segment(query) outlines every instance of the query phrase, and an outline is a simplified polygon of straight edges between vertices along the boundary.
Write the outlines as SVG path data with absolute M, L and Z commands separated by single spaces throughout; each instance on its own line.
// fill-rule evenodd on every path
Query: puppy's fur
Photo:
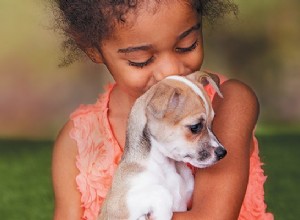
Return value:
M 114 176 L 112 186 L 102 207 L 98 220 L 119 220 L 123 219 L 136 220 L 148 219 L 163 220 L 171 219 L 173 211 L 186 211 L 193 192 L 194 180 L 191 171 L 185 163 L 189 163 L 198 168 L 204 168 L 212 165 L 225 156 L 226 151 L 211 131 L 211 125 L 214 113 L 209 99 L 202 86 L 211 82 L 220 96 L 221 94 L 218 88 L 218 77 L 197 72 L 186 77 L 169 77 L 152 86 L 148 91 L 137 100 L 132 108 L 128 121 L 126 141 L 123 157 Z

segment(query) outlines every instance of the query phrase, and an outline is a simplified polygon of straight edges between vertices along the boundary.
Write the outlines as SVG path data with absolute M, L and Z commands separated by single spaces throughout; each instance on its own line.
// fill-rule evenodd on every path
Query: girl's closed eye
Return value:
M 179 53 L 184 53 L 193 51 L 198 45 L 198 38 L 191 46 L 187 47 L 179 47 L 175 48 L 175 51 Z
M 128 64 L 131 66 L 142 68 L 146 66 L 154 61 L 154 56 L 151 56 L 150 58 L 143 62 L 136 62 L 128 60 Z
M 154 57 L 153 56 L 151 57 L 144 62 L 136 62 L 128 60 L 128 64 L 131 66 L 142 68 L 146 66 L 154 61 Z M 179 47 L 175 48 L 175 51 L 179 53 L 185 53 L 193 51 L 198 45 L 198 38 L 191 46 L 187 47 Z
M 187 53 L 192 51 L 197 48 L 199 40 L 197 38 L 196 41 L 191 45 L 187 47 L 177 47 L 175 48 L 175 52 L 180 53 Z M 142 68 L 150 64 L 154 61 L 154 56 L 151 56 L 150 58 L 143 62 L 137 62 L 129 60 L 128 59 L 128 64 L 131 66 Z

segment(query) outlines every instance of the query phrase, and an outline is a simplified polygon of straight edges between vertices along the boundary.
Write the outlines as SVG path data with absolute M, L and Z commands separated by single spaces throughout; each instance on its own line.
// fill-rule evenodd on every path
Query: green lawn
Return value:
M 34 220 L 51 219 L 53 210 L 53 199 L 50 171 L 52 141 L 35 141 L 13 140 L 0 140 L 0 219 L 17 220 Z M 265 163 L 265 171 L 268 176 L 267 182 L 265 186 L 266 192 L 266 199 L 270 210 L 275 214 L 275 218 L 279 220 L 295 220 L 300 219 L 300 197 L 299 187 L 300 185 L 299 159 L 300 153 L 300 135 L 262 135 L 258 137 L 261 146 L 260 150 L 262 159 Z
M 1 140 L 0 143 L 0 219 L 15 220 L 36 220 L 51 219 L 53 211 L 53 195 L 51 185 L 50 171 L 52 142 L 46 141 L 33 141 Z
M 267 182 L 265 186 L 266 199 L 270 210 L 275 214 L 275 220 L 296 220 L 300 219 L 300 169 L 300 134 L 284 134 L 286 135 L 266 136 L 259 136 L 260 148 L 260 155 L 265 164 L 264 168 L 265 172 L 268 176 Z

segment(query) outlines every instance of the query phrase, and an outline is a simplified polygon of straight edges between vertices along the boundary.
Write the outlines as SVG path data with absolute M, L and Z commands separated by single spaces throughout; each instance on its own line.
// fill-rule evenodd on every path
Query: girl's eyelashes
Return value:
M 184 48 L 183 48 L 178 47 L 174 50 L 179 53 L 184 53 L 193 51 L 198 45 L 198 38 L 191 46 Z
M 135 62 L 128 60 L 128 64 L 131 66 L 138 67 L 138 68 L 142 68 L 150 64 L 154 61 L 154 56 L 151 56 L 149 59 L 144 62 Z M 175 52 L 180 53 L 185 53 L 193 51 L 198 45 L 198 38 L 191 46 L 184 48 L 177 47 L 175 50 Z
M 128 64 L 131 66 L 142 68 L 153 62 L 154 58 L 153 56 L 151 57 L 146 61 L 144 62 L 135 62 L 128 60 Z

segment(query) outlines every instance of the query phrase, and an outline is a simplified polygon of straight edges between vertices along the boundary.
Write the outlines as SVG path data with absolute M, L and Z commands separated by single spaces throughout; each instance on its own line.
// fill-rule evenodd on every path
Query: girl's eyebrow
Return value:
M 180 40 L 187 36 L 193 31 L 199 30 L 201 26 L 201 23 L 197 23 L 197 24 L 193 26 L 189 29 L 185 31 L 181 34 L 178 36 L 178 40 Z
M 152 46 L 150 45 L 141 45 L 143 46 L 131 47 L 130 47 L 122 49 L 118 49 L 118 53 L 128 53 L 138 51 L 140 50 L 145 51 L 152 49 Z
M 129 53 L 137 51 L 147 51 L 151 49 L 152 49 L 152 45 L 144 45 L 140 46 L 132 47 L 118 49 L 118 53 Z M 187 36 L 192 32 L 200 29 L 201 25 L 202 24 L 198 23 L 197 24 L 193 26 L 179 35 L 178 38 L 178 40 L 180 40 Z

